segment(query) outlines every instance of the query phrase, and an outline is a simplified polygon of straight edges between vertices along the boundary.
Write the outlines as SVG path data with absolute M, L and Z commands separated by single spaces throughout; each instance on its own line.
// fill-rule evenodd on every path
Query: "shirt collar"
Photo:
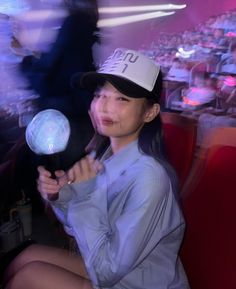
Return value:
M 138 146 L 138 141 L 136 140 L 129 144 L 113 155 L 111 155 L 111 148 L 109 147 L 107 151 L 105 153 L 103 157 L 105 160 L 103 164 L 104 165 L 105 173 L 109 178 L 111 183 L 117 176 L 118 176 L 124 172 L 129 166 L 140 158 L 142 154 L 139 149 Z

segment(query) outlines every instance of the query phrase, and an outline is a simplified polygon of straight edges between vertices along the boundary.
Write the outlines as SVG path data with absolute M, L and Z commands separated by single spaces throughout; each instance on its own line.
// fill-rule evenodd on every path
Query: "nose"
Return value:
M 102 112 L 108 112 L 109 105 L 109 101 L 107 97 L 101 96 L 96 102 L 95 104 L 96 108 L 97 111 Z

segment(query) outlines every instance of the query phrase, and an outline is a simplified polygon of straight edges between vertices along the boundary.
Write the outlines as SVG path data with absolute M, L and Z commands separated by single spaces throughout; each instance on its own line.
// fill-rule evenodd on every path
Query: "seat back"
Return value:
M 165 108 L 170 109 L 177 110 L 176 107 L 175 103 L 176 101 L 180 103 L 181 103 L 182 91 L 184 91 L 185 88 L 186 90 L 186 85 L 179 85 L 178 87 L 171 91 L 169 92 L 171 93 L 166 93 L 166 95 Z
M 189 85 L 190 88 L 193 84 L 193 81 L 195 74 L 200 72 L 202 73 L 209 72 L 210 68 L 210 66 L 208 62 L 206 61 L 200 61 L 196 63 L 195 63 L 190 70 Z
M 197 133 L 197 124 L 196 120 L 181 115 L 177 113 L 167 112 L 162 112 L 161 116 L 163 127 L 163 136 L 166 153 L 167 158 L 170 163 L 174 168 L 179 178 L 181 188 L 190 170 L 194 156 L 196 143 Z
M 235 248 L 236 240 L 236 138 L 236 128 L 217 128 L 212 130 L 211 134 L 205 139 L 205 146 L 208 150 L 202 150 L 199 155 L 199 159 L 195 164 L 185 184 L 181 193 L 181 200 L 186 221 L 186 231 L 181 250 L 181 258 L 189 280 L 191 289 L 221 289 L 223 288 L 232 289 L 236 288 L 236 277 L 235 273 L 236 263 L 236 252 Z

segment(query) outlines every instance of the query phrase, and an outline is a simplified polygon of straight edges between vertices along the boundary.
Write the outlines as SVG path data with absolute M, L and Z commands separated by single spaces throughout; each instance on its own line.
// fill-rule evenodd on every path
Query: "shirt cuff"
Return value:
M 76 200 L 80 201 L 84 201 L 89 199 L 91 197 L 92 193 L 95 189 L 96 179 L 96 177 L 93 178 L 87 181 L 85 181 L 78 183 L 74 183 L 70 184 L 71 189 L 74 193 L 76 196 Z

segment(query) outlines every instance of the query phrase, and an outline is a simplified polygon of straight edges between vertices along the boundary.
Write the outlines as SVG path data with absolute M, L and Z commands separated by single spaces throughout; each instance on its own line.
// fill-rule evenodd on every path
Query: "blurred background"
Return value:
M 186 181 L 192 164 L 199 156 L 199 149 L 206 145 L 205 138 L 213 127 L 236 127 L 236 5 L 234 0 L 215 1 L 183 0 L 162 1 L 146 0 L 98 0 L 98 18 L 90 32 L 82 26 L 75 26 L 68 34 L 78 40 L 76 45 L 85 43 L 86 34 L 90 33 L 87 52 L 92 50 L 83 58 L 89 60 L 76 71 L 67 67 L 60 76 L 69 79 L 74 72 L 83 72 L 98 67 L 118 46 L 137 50 L 145 54 L 159 64 L 164 74 L 164 89 L 161 101 L 161 110 L 165 121 L 164 112 L 183 118 L 185 123 L 189 120 L 194 121 L 196 133 L 191 161 L 182 183 Z M 31 237 L 39 241 L 64 245 L 64 237 L 59 238 L 55 236 L 51 228 L 61 230 L 51 211 L 39 198 L 35 183 L 37 176 L 36 167 L 38 160 L 25 143 L 25 129 L 36 113 L 43 108 L 67 108 L 63 96 L 52 93 L 52 81 L 48 81 L 48 87 L 41 87 L 45 82 L 40 69 L 49 70 L 53 57 L 58 55 L 57 60 L 67 62 L 69 55 L 72 60 L 84 54 L 78 50 L 71 50 L 63 56 L 57 52 L 65 45 L 59 40 L 61 33 L 66 40 L 65 30 L 62 28 L 70 12 L 64 5 L 62 0 L 0 0 L 0 7 L 0 206 L 0 236 L 2 241 L 0 252 L 6 251 L 14 247 L 25 238 Z M 82 115 L 89 105 L 86 92 L 70 90 L 68 93 L 71 106 Z M 72 124 L 81 123 L 80 128 L 76 128 L 81 134 L 77 142 L 87 141 L 91 135 L 92 129 L 86 116 L 81 119 L 76 119 L 74 111 L 69 111 L 68 115 Z M 91 9 L 83 6 L 88 1 L 81 1 L 84 10 Z M 19 229 L 23 226 L 26 231 L 19 234 Z M 41 103 L 50 93 L 48 102 Z M 82 96 L 76 102 L 76 95 Z M 75 141 L 72 148 L 77 150 Z M 22 207 L 25 214 L 22 220 Z M 47 234 L 43 233 L 47 228 Z M 58 67 L 53 69 L 59 71 Z

